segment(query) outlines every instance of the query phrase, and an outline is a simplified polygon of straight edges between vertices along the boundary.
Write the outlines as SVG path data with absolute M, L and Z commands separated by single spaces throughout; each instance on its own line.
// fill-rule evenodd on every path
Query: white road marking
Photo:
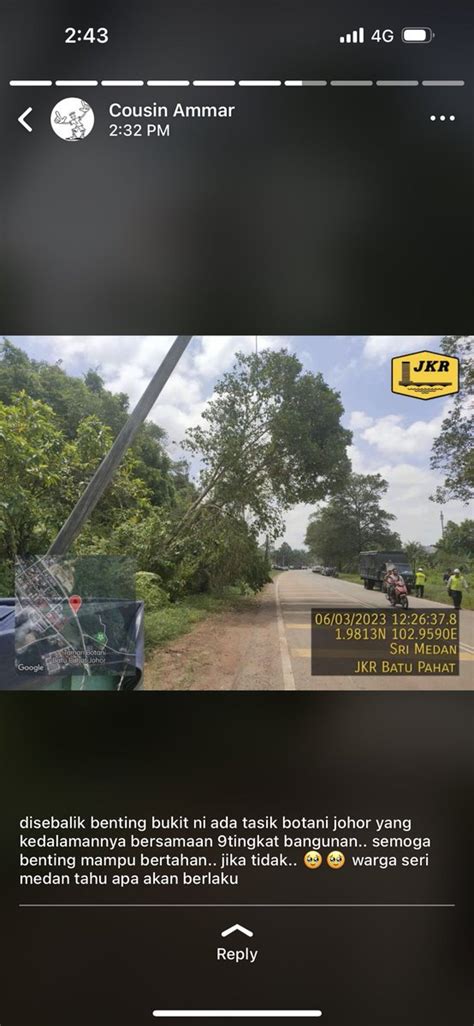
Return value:
M 275 583 L 276 597 L 277 622 L 282 670 L 284 685 L 284 690 L 296 690 L 295 680 L 293 673 L 283 617 L 281 608 L 279 590 L 279 578 L 277 578 Z

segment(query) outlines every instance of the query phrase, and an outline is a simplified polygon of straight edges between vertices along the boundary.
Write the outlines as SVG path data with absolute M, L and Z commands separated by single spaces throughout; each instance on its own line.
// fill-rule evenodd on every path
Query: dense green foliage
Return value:
M 394 515 L 382 509 L 380 504 L 389 484 L 379 475 L 361 475 L 352 473 L 348 479 L 344 488 L 323 508 L 313 514 L 308 525 L 305 542 L 310 550 L 313 561 L 347 570 L 357 569 L 360 551 L 374 549 L 401 549 L 401 543 L 399 535 L 391 530 L 390 525 L 395 519 Z
M 256 355 L 237 354 L 234 366 L 216 385 L 214 396 L 203 413 L 204 425 L 191 429 L 187 435 L 187 447 L 204 463 L 200 495 L 187 514 L 186 523 L 195 518 L 204 500 L 234 516 L 244 516 L 255 532 L 265 532 L 273 540 L 283 533 L 282 513 L 296 503 L 317 501 L 337 492 L 349 474 L 350 466 L 346 450 L 353 436 L 341 424 L 343 409 L 338 393 L 329 388 L 320 374 L 306 373 L 297 357 L 285 350 L 276 352 L 268 350 Z
M 114 395 L 106 390 L 98 373 L 90 370 L 83 379 L 68 376 L 59 365 L 35 361 L 5 340 L 2 346 L 0 364 L 0 477 L 2 484 L 0 503 L 0 591 L 12 592 L 12 560 L 17 556 L 26 556 L 45 551 L 127 418 L 128 400 L 124 394 Z M 164 431 L 148 422 L 141 430 L 75 547 L 76 552 L 108 553 L 114 532 L 126 526 L 129 531 L 156 509 L 173 509 L 193 491 L 182 464 L 173 465 L 163 446 Z
M 291 547 L 286 541 L 280 546 L 273 549 L 271 553 L 271 558 L 273 565 L 285 567 L 295 567 L 308 565 L 310 558 L 310 553 L 305 549 L 296 549 Z
M 297 358 L 284 350 L 248 357 L 238 353 L 234 367 L 216 386 L 215 394 L 204 413 L 204 425 L 188 432 L 187 447 L 202 468 L 199 492 L 189 479 L 186 462 L 173 463 L 166 451 L 164 432 L 155 424 L 147 422 L 128 451 L 110 485 L 78 537 L 71 555 L 133 555 L 138 572 L 137 591 L 151 609 L 159 610 L 189 594 L 222 593 L 230 586 L 242 594 L 259 589 L 269 578 L 268 548 L 259 545 L 262 530 L 273 540 L 282 530 L 282 513 L 296 502 L 321 500 L 341 487 L 349 471 L 346 449 L 352 437 L 340 424 L 342 409 L 338 394 L 329 389 L 320 375 L 306 374 Z M 59 362 L 53 365 L 32 359 L 5 339 L 0 354 L 0 593 L 12 593 L 13 559 L 45 552 L 127 419 L 129 404 L 127 395 L 108 392 L 96 368 L 79 378 L 66 373 Z
M 444 529 L 443 536 L 438 542 L 432 560 L 432 565 L 442 571 L 451 570 L 457 567 L 461 567 L 466 574 L 474 568 L 474 520 L 466 519 L 459 524 L 448 521 Z
M 428 549 L 417 541 L 410 541 L 403 545 L 403 549 L 406 553 L 413 568 L 422 565 L 424 569 L 429 568 L 442 573 L 457 566 L 462 567 L 467 572 L 471 569 L 474 563 L 474 520 L 466 519 L 459 524 L 449 520 L 445 526 L 443 535 L 436 544 Z
M 439 552 L 449 552 L 465 556 L 467 560 L 472 561 L 474 558 L 474 520 L 470 519 L 466 519 L 458 525 L 452 521 L 448 521 L 444 529 L 443 537 L 437 547 Z

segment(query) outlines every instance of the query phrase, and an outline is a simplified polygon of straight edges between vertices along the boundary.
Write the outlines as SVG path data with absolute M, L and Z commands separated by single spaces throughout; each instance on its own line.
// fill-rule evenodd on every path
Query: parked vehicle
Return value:
M 338 571 L 336 567 L 324 567 L 322 570 L 323 575 L 329 577 L 337 577 L 339 576 Z
M 414 585 L 414 575 L 407 554 L 402 551 L 368 551 L 360 553 L 360 575 L 366 588 L 371 591 L 374 587 L 385 592 L 384 579 L 389 569 L 395 566 L 403 577 L 407 586 L 409 595 Z
M 322 566 L 315 566 L 312 568 L 312 572 L 318 574 L 322 574 L 324 569 Z

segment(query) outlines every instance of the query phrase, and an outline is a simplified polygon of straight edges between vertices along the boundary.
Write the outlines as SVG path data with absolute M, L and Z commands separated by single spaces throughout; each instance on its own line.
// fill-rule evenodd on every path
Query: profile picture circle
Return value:
M 63 140 L 69 142 L 83 141 L 93 129 L 95 117 L 91 106 L 84 100 L 77 97 L 68 97 L 59 101 L 52 109 L 50 121 L 53 131 Z

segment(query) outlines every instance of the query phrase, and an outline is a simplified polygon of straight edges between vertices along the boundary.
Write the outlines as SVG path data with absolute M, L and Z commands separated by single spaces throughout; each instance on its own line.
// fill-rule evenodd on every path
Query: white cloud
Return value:
M 350 414 L 349 424 L 350 430 L 361 430 L 370 427 L 373 423 L 373 418 L 362 411 L 356 410 Z
M 286 512 L 284 517 L 286 525 L 284 537 L 275 544 L 280 545 L 283 540 L 294 548 L 300 548 L 304 547 L 304 540 L 310 516 L 315 511 L 316 505 L 302 504 L 295 505 L 290 511 Z
M 427 464 L 420 466 L 405 460 L 400 461 L 388 459 L 384 462 L 375 462 L 369 452 L 368 459 L 363 452 L 355 446 L 351 446 L 349 452 L 354 472 L 364 474 L 380 474 L 388 483 L 389 487 L 381 502 L 382 508 L 394 515 L 393 529 L 399 533 L 404 543 L 414 540 L 426 545 L 432 544 L 439 540 L 441 532 L 440 521 L 440 506 L 430 500 L 429 496 L 434 493 L 438 485 L 442 484 L 442 477 L 431 470 Z M 443 509 L 445 520 L 450 519 L 459 522 L 467 517 L 467 508 L 458 502 L 450 502 Z
M 107 388 L 114 392 L 124 392 L 130 397 L 130 408 L 134 407 L 176 336 L 47 336 L 35 338 L 35 351 L 51 361 L 60 359 L 65 370 L 76 375 L 83 373 L 90 367 L 98 368 Z M 182 441 L 187 428 L 198 422 L 207 401 L 211 398 L 216 380 L 232 366 L 236 351 L 255 352 L 255 336 L 194 336 L 150 415 L 150 419 L 165 428 L 171 440 Z M 258 347 L 275 349 L 286 346 L 291 349 L 291 340 L 274 336 L 258 336 Z
M 353 444 L 347 448 L 347 454 L 352 466 L 352 471 L 355 473 L 373 473 L 367 466 L 367 460 L 363 453 L 358 449 L 356 445 Z
M 388 336 L 376 335 L 366 337 L 363 349 L 363 355 L 367 360 L 381 365 L 390 357 L 426 349 L 435 349 L 443 336 L 409 336 L 405 335 L 399 336 Z
M 414 540 L 429 545 L 439 540 L 441 534 L 440 517 L 441 507 L 428 499 L 443 480 L 427 468 L 422 469 L 409 463 L 381 465 L 377 470 L 389 483 L 389 488 L 383 502 L 384 508 L 396 515 L 397 520 L 394 527 L 400 534 L 404 542 Z M 445 518 L 458 522 L 466 517 L 466 508 L 460 502 L 453 502 L 442 508 Z
M 241 350 L 248 351 L 255 348 L 255 340 L 248 337 L 232 336 L 203 336 L 195 346 L 194 342 L 193 367 L 196 374 L 205 378 L 216 378 L 229 369 L 233 362 L 234 353 Z
M 442 409 L 429 421 L 417 420 L 407 424 L 404 415 L 392 414 L 372 420 L 371 424 L 363 429 L 361 435 L 362 439 L 384 454 L 391 455 L 413 454 L 419 456 L 424 456 L 430 451 L 434 438 L 438 435 L 449 404 L 443 404 Z
M 382 498 L 382 507 L 396 517 L 392 528 L 400 534 L 403 544 L 413 540 L 425 545 L 431 545 L 438 541 L 441 535 L 440 516 L 441 507 L 428 498 L 442 480 L 427 469 L 423 470 L 409 463 L 386 463 L 369 468 L 361 462 L 359 466 L 353 468 L 360 473 L 380 473 L 389 483 L 388 491 Z M 304 544 L 304 539 L 310 515 L 317 506 L 302 504 L 296 506 L 285 515 L 286 527 L 283 540 L 287 541 L 293 548 L 301 548 Z M 458 502 L 453 502 L 443 507 L 445 522 L 449 519 L 459 523 L 469 515 L 465 506 Z

